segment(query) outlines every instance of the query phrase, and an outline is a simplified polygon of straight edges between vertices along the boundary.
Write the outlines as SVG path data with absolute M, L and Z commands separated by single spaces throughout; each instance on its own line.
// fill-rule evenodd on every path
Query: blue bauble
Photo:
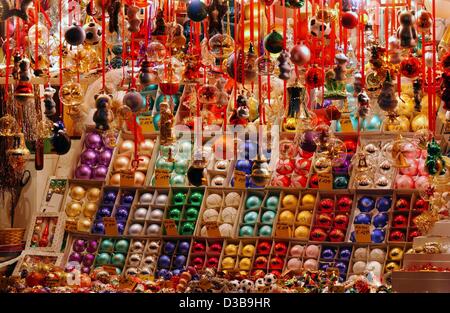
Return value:
M 243 143 L 240 144 L 238 151 L 238 158 L 243 159 L 255 159 L 257 154 L 257 144 L 248 140 Z
M 374 115 L 368 123 L 367 122 L 366 120 L 363 120 L 361 127 L 369 131 L 376 131 L 380 129 L 381 124 L 381 120 L 379 116 L 378 115 Z
M 123 195 L 122 195 L 121 199 L 121 203 L 124 204 L 131 204 L 133 202 L 134 196 L 133 194 L 125 194 Z
M 340 274 L 346 273 L 347 271 L 347 264 L 343 262 L 336 262 L 334 266 L 335 267 L 339 269 Z
M 380 198 L 378 198 L 376 205 L 377 210 L 381 212 L 387 212 L 390 208 L 392 204 L 392 198 L 389 196 L 384 196 Z
M 168 269 L 170 267 L 171 259 L 169 256 L 165 255 L 161 255 L 158 261 L 158 266 L 163 269 Z
M 174 269 L 172 272 L 174 276 L 179 276 L 181 273 L 181 269 Z
M 170 272 L 167 269 L 163 268 L 164 269 L 160 269 L 157 273 L 157 277 L 161 277 L 163 278 Z
M 322 252 L 322 254 L 321 254 L 323 259 L 334 259 L 335 255 L 335 251 L 333 249 L 329 248 L 325 248 Z
M 374 216 L 373 221 L 373 225 L 378 228 L 382 228 L 387 225 L 388 219 L 388 214 L 383 212 L 384 213 L 380 213 Z
M 172 271 L 166 271 L 168 272 L 164 273 L 164 275 L 160 275 L 164 278 L 164 280 L 168 281 L 168 280 L 172 279 L 173 275 Z
M 241 171 L 247 174 L 251 174 L 252 164 L 253 163 L 249 160 L 245 159 L 246 160 L 237 160 L 235 168 L 236 170 Z
M 383 242 L 385 238 L 385 234 L 384 230 L 377 228 L 373 230 L 371 235 L 371 239 L 373 243 L 381 243 Z
M 104 194 L 103 201 L 106 204 L 113 204 L 115 202 L 117 194 L 117 192 L 113 191 L 108 191 Z
M 371 197 L 367 196 L 362 196 L 358 201 L 358 206 L 357 204 L 358 209 L 362 212 L 369 212 L 374 209 L 375 204 L 375 200 Z
M 186 254 L 186 256 L 189 252 L 190 244 L 188 241 L 181 241 L 180 243 L 179 241 L 178 248 L 178 252 L 182 254 Z
M 199 0 L 193 0 L 188 4 L 187 11 L 188 18 L 195 22 L 200 22 L 204 20 L 207 16 L 208 13 L 207 10 L 206 4 Z
M 104 206 L 100 208 L 97 214 L 98 217 L 107 217 L 111 216 L 113 208 L 112 207 Z
M 350 248 L 341 248 L 339 254 L 340 259 L 342 259 L 346 260 L 350 259 L 352 253 L 352 249 Z
M 354 220 L 354 224 L 365 224 L 369 225 L 371 222 L 371 218 L 370 214 L 365 213 L 361 213 L 357 215 Z
M 330 263 L 320 263 L 319 268 L 321 269 L 319 270 L 325 271 L 330 267 Z
M 173 254 L 174 250 L 175 250 L 176 244 L 173 242 L 169 242 L 171 241 L 167 242 L 166 241 L 164 248 L 164 253 L 169 255 Z
M 94 225 L 93 229 L 93 233 L 98 234 L 103 234 L 105 230 L 105 226 L 104 226 L 103 222 L 96 222 Z
M 355 231 L 352 231 L 350 237 L 350 241 L 352 242 L 356 242 L 356 238 Z

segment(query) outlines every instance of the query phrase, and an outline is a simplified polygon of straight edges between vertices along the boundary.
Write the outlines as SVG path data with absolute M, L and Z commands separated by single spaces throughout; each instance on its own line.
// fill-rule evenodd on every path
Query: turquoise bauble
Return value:
M 253 195 L 253 196 L 248 197 L 246 201 L 246 208 L 249 209 L 256 209 L 260 207 L 261 205 L 261 198 L 257 196 Z
M 193 192 L 189 197 L 189 201 L 187 201 L 193 205 L 201 205 L 202 200 L 203 198 L 203 194 L 199 192 Z
M 166 96 L 162 94 L 161 94 L 156 98 L 155 103 L 155 108 L 157 112 L 160 112 L 160 104 L 165 101 L 167 96 Z
M 172 177 L 170 179 L 170 185 L 173 186 L 185 186 L 185 175 L 175 174 L 177 175 L 172 175 Z
M 271 236 L 272 232 L 272 227 L 268 225 L 265 225 L 263 226 L 259 229 L 258 234 L 259 236 L 263 236 L 266 237 Z
M 274 211 L 269 211 L 271 210 L 264 212 L 261 218 L 261 221 L 264 223 L 272 224 L 276 215 Z
M 349 182 L 347 177 L 345 176 L 336 176 L 333 181 L 333 188 L 336 189 L 346 189 L 348 185 Z
M 247 212 L 244 216 L 244 222 L 248 224 L 255 224 L 256 222 L 258 217 L 258 213 L 254 211 L 249 211 L 251 212 Z
M 248 237 L 253 236 L 254 227 L 247 225 L 245 225 L 240 228 L 239 235 L 243 237 Z
M 279 198 L 278 196 L 269 196 L 266 201 L 266 206 L 269 210 L 270 209 L 276 210 L 278 206 Z
M 172 156 L 174 156 L 175 148 L 175 146 L 173 145 L 162 145 L 164 146 L 160 146 L 160 149 L 161 155 L 165 157 L 169 157 L 169 154 L 171 150 L 172 152 Z
M 184 204 L 186 199 L 186 194 L 182 192 L 177 192 L 173 197 L 173 204 L 177 205 Z
M 377 115 L 373 115 L 373 116 L 368 124 L 366 120 L 364 120 L 362 124 L 363 124 L 362 127 L 369 131 L 376 131 L 380 129 L 381 125 L 381 120 L 379 116 Z
M 180 219 L 181 214 L 181 210 L 177 208 L 172 208 L 171 210 L 170 208 L 169 215 L 169 219 L 178 220 Z
M 185 215 L 186 219 L 191 221 L 196 220 L 197 220 L 199 209 L 192 207 L 191 207 L 187 209 Z
M 155 130 L 155 131 L 159 131 L 159 124 L 160 120 L 161 116 L 160 118 L 160 113 L 155 113 L 157 114 L 154 114 L 153 118 L 153 122 Z
M 186 159 L 179 159 L 177 158 L 175 162 L 174 167 L 175 173 L 182 175 L 185 175 L 187 172 L 189 165 L 189 161 Z
M 127 253 L 129 245 L 129 242 L 127 240 L 123 239 L 119 240 L 118 240 L 115 245 L 115 251 L 118 252 L 123 253 Z
M 112 264 L 116 266 L 121 267 L 123 266 L 125 261 L 125 257 L 124 254 L 120 253 L 117 253 L 113 255 L 112 260 Z
M 97 256 L 96 261 L 96 263 L 99 265 L 103 265 L 110 264 L 111 260 L 110 254 L 108 253 L 101 253 Z
M 158 169 L 164 169 L 170 171 L 168 172 L 172 172 L 174 168 L 174 164 L 173 162 L 169 162 L 166 157 L 162 156 L 156 162 L 155 168 Z
M 105 251 L 112 252 L 114 248 L 114 244 L 112 240 L 108 239 L 104 239 L 101 243 L 99 251 L 100 250 L 102 252 L 107 252 Z

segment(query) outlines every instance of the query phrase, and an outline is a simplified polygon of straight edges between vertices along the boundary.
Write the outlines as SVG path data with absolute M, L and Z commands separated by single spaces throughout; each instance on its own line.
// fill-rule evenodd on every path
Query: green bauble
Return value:
M 177 205 L 184 204 L 186 199 L 186 194 L 182 192 L 177 192 L 173 197 L 173 204 Z
M 173 162 L 169 162 L 167 158 L 163 156 L 160 156 L 156 162 L 155 168 L 158 169 L 162 169 L 167 170 L 170 172 L 172 172 L 174 168 L 174 164 Z
M 118 252 L 123 253 L 127 253 L 129 245 L 129 242 L 127 240 L 123 239 L 119 240 L 118 240 L 115 245 L 115 251 Z
M 182 175 L 185 175 L 187 172 L 189 165 L 189 160 L 180 157 L 180 159 L 176 158 L 178 159 L 175 161 L 174 167 L 175 173 Z
M 244 222 L 247 224 L 255 224 L 257 220 L 258 216 L 258 213 L 255 211 L 249 211 L 251 212 L 247 212 L 244 216 Z
M 261 205 L 261 198 L 257 196 L 253 195 L 249 197 L 248 197 L 246 201 L 246 208 L 249 209 L 256 209 L 260 207 Z
M 101 253 L 97 256 L 96 261 L 96 263 L 99 265 L 103 265 L 110 264 L 111 260 L 110 254 L 108 253 Z
M 175 150 L 175 146 L 173 145 L 163 145 L 159 147 L 161 148 L 160 149 L 161 155 L 165 157 L 169 157 L 169 154 L 171 150 L 172 152 L 172 157 Z
M 278 196 L 269 196 L 266 201 L 266 206 L 269 210 L 270 209 L 276 210 L 278 206 L 279 198 Z
M 264 212 L 261 218 L 261 221 L 264 223 L 272 224 L 276 215 L 274 211 L 269 210 Z
M 266 225 L 262 226 L 259 230 L 258 234 L 259 236 L 263 236 L 266 237 L 271 236 L 272 232 L 272 227 L 268 225 Z
M 114 244 L 112 240 L 109 239 L 105 239 L 101 242 L 99 251 L 104 252 L 112 252 L 114 248 Z
M 192 144 L 190 141 L 184 140 L 177 144 L 178 149 L 177 151 L 178 153 L 186 158 L 191 156 L 192 152 Z
M 155 130 L 155 131 L 159 131 L 159 124 L 160 120 L 161 116 L 160 118 L 160 113 L 156 113 L 155 115 L 154 113 L 153 119 L 153 123 Z
M 264 38 L 264 48 L 269 52 L 275 54 L 280 53 L 283 49 L 283 36 L 279 33 L 274 30 Z
M 245 225 L 241 227 L 239 232 L 239 236 L 245 237 L 249 237 L 253 236 L 253 232 L 254 230 L 253 226 Z
M 113 255 L 112 259 L 112 263 L 114 266 L 121 267 L 123 266 L 125 261 L 125 257 L 124 254 L 120 253 L 117 253 Z
M 169 218 L 175 220 L 179 220 L 181 215 L 181 210 L 177 208 L 172 208 L 171 210 L 170 208 L 169 214 Z
M 199 192 L 193 192 L 190 196 L 188 202 L 193 205 L 201 205 L 202 200 L 203 198 L 203 194 Z
M 170 185 L 173 186 L 185 186 L 185 177 L 184 175 L 176 174 L 174 176 L 173 174 L 171 178 L 170 179 Z
M 193 221 L 197 220 L 199 209 L 194 207 L 189 207 L 186 211 L 185 216 L 187 220 Z
M 190 222 L 186 222 L 182 224 L 181 229 L 181 235 L 192 235 L 194 233 L 195 225 L 194 223 Z

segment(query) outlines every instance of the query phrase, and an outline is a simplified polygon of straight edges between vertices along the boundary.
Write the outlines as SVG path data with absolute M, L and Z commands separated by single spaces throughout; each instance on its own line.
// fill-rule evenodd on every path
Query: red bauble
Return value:
M 200 242 L 196 242 L 196 244 L 195 242 L 192 248 L 194 253 L 203 253 L 205 250 L 205 246 L 204 244 Z
M 407 227 L 407 223 L 408 221 L 407 217 L 401 214 L 394 216 L 393 223 L 393 227 L 403 228 Z
M 310 240 L 315 241 L 325 241 L 327 237 L 327 235 L 325 231 L 323 229 L 319 228 L 315 228 L 311 231 Z
M 280 255 L 285 255 L 287 252 L 287 244 L 283 242 L 279 242 L 274 245 L 274 250 L 275 254 Z
M 191 264 L 197 269 L 201 269 L 203 266 L 204 259 L 200 257 L 196 257 L 192 260 Z
M 282 187 L 289 187 L 291 183 L 291 179 L 289 176 L 283 175 L 277 175 L 272 179 L 271 184 L 271 186 Z
M 260 242 L 257 246 L 257 254 L 262 255 L 266 255 L 270 254 L 271 248 L 271 243 L 266 241 L 262 241 L 264 242 Z
M 216 253 L 220 253 L 222 250 L 222 245 L 219 243 L 214 243 L 209 246 L 210 252 Z
M 276 256 L 278 257 L 273 257 L 270 261 L 270 268 L 273 269 L 282 269 L 284 264 L 283 260 L 280 257 Z
M 401 198 L 396 201 L 396 205 L 395 206 L 396 210 L 401 211 L 408 211 L 410 207 L 410 204 L 408 200 L 404 198 Z
M 343 242 L 345 238 L 345 234 L 341 229 L 335 228 L 331 230 L 329 234 L 329 238 L 331 242 Z
M 43 282 L 45 277 L 44 274 L 37 272 L 31 272 L 26 278 L 26 282 L 27 286 L 32 287 L 39 285 L 42 285 Z
M 217 268 L 218 266 L 219 260 L 215 257 L 210 257 L 207 261 L 207 266 L 210 267 Z
M 311 152 L 305 151 L 301 149 L 299 149 L 299 154 L 302 158 L 307 159 L 313 158 L 312 157 L 314 154 L 314 152 Z
M 421 71 L 421 63 L 418 58 L 413 57 L 409 57 L 405 59 L 400 63 L 400 73 L 404 76 L 409 78 L 413 78 L 418 77 Z
M 277 173 L 281 174 L 282 175 L 287 175 L 293 172 L 294 168 L 294 163 L 292 160 L 288 159 L 282 159 L 278 160 L 276 168 Z
M 310 188 L 314 188 L 317 189 L 318 187 L 318 175 L 315 173 L 311 175 L 309 183 L 310 187 Z
M 316 88 L 321 87 L 324 83 L 324 75 L 322 70 L 316 67 L 313 67 L 309 68 L 305 75 L 305 83 L 307 87 L 312 88 Z
M 356 152 L 357 145 L 356 144 L 353 140 L 344 140 L 344 144 L 347 150 L 347 153 L 351 153 L 352 154 Z
M 347 196 L 343 196 L 337 200 L 336 211 L 347 212 L 349 212 L 351 209 L 352 204 L 352 200 L 351 198 Z
M 334 207 L 334 203 L 333 199 L 329 198 L 324 198 L 326 199 L 322 199 L 319 203 L 319 208 L 318 206 L 319 212 L 324 213 L 330 213 L 332 212 Z
M 349 220 L 348 216 L 343 214 L 339 214 L 335 216 L 334 221 L 334 226 L 339 229 L 345 230 L 347 228 Z
M 408 238 L 408 241 L 411 241 L 409 242 L 413 241 L 414 238 L 420 236 L 421 234 L 419 230 L 412 230 L 414 231 L 410 231 Z
M 255 268 L 260 269 L 266 268 L 268 263 L 267 258 L 263 256 L 260 256 L 255 259 L 254 264 Z
M 274 275 L 278 278 L 281 276 L 281 272 L 278 270 L 271 270 L 270 273 Z
M 296 174 L 303 175 L 308 175 L 311 165 L 311 161 L 310 159 L 300 158 L 295 161 L 295 168 L 294 170 Z
M 347 29 L 351 29 L 355 28 L 358 24 L 358 16 L 355 12 L 349 11 L 345 12 L 343 12 L 341 16 L 341 23 L 343 27 Z
M 419 199 L 415 202 L 414 209 L 414 210 L 423 211 L 427 210 L 428 206 L 427 202 L 423 199 Z
M 389 239 L 391 241 L 405 241 L 405 236 L 404 232 L 403 232 L 399 230 L 395 230 L 390 232 Z
M 300 188 L 305 188 L 307 184 L 307 176 L 303 175 L 293 175 L 291 178 L 291 187 Z
M 316 220 L 316 224 L 321 227 L 325 227 L 327 228 L 331 227 L 332 223 L 333 223 L 333 219 L 331 215 L 327 213 L 321 213 L 317 216 Z
M 262 270 L 261 269 L 257 269 L 257 270 L 252 271 L 252 277 L 256 278 L 254 279 L 262 278 L 264 277 L 266 273 Z

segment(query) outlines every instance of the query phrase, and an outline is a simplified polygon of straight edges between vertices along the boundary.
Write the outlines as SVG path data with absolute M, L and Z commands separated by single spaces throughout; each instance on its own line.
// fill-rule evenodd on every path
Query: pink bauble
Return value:
M 85 165 L 92 166 L 97 164 L 99 155 L 98 152 L 92 149 L 85 149 L 81 154 L 80 159 L 80 163 Z
M 298 66 L 301 66 L 309 62 L 311 58 L 311 52 L 309 48 L 305 45 L 301 44 L 297 44 L 291 49 L 290 54 L 290 58 L 292 62 L 293 63 Z
M 305 253 L 306 257 L 311 258 L 317 258 L 319 254 L 319 247 L 316 245 L 310 245 L 306 248 Z
M 414 187 L 414 182 L 412 178 L 410 176 L 406 175 L 399 175 L 396 177 L 395 184 L 395 188 L 400 189 L 413 189 Z
M 294 163 L 292 160 L 288 159 L 280 159 L 277 163 L 276 170 L 278 174 L 285 175 L 292 173 L 294 169 Z
M 429 174 L 425 166 L 425 159 L 419 159 L 418 164 L 418 175 L 423 176 L 428 176 Z
M 291 185 L 291 180 L 289 176 L 283 175 L 278 175 L 274 177 L 271 182 L 271 186 L 282 187 L 289 187 L 290 183 Z
M 415 189 L 419 189 L 422 190 L 426 189 L 429 185 L 429 181 L 427 176 L 417 176 L 415 180 Z
M 295 161 L 295 173 L 299 174 L 300 175 L 307 175 L 309 172 L 311 165 L 311 161 L 310 159 L 300 158 Z
M 103 142 L 102 138 L 98 133 L 92 132 L 86 134 L 84 143 L 87 149 L 93 149 L 97 150 L 103 147 Z
M 103 180 L 105 179 L 108 172 L 108 167 L 107 167 L 103 165 L 99 165 L 93 169 L 93 177 L 91 178 L 99 180 Z
M 302 266 L 302 261 L 299 259 L 295 258 L 291 258 L 287 263 L 287 268 L 288 270 L 292 270 L 297 271 L 295 270 L 300 270 Z
M 422 150 L 421 153 L 421 157 L 424 159 L 428 158 L 427 157 L 427 151 L 426 150 Z
M 105 149 L 101 152 L 100 152 L 98 160 L 99 164 L 107 166 L 109 165 L 112 155 L 112 151 L 109 149 Z
M 418 164 L 417 160 L 413 159 L 407 159 L 407 161 L 410 166 L 406 168 L 400 168 L 400 173 L 404 175 L 412 176 L 416 176 L 418 172 Z
M 75 178 L 78 179 L 90 179 L 91 177 L 92 172 L 91 168 L 87 165 L 82 164 L 78 166 L 75 171 Z
M 307 184 L 307 176 L 303 175 L 293 175 L 291 178 L 291 183 L 290 187 L 301 188 L 305 188 Z
M 314 259 L 309 259 L 304 262 L 303 267 L 307 270 L 317 270 L 318 266 L 318 264 L 316 260 Z
M 295 245 L 291 247 L 290 251 L 290 255 L 294 257 L 302 257 L 303 255 L 304 250 L 304 246 L 300 245 Z

